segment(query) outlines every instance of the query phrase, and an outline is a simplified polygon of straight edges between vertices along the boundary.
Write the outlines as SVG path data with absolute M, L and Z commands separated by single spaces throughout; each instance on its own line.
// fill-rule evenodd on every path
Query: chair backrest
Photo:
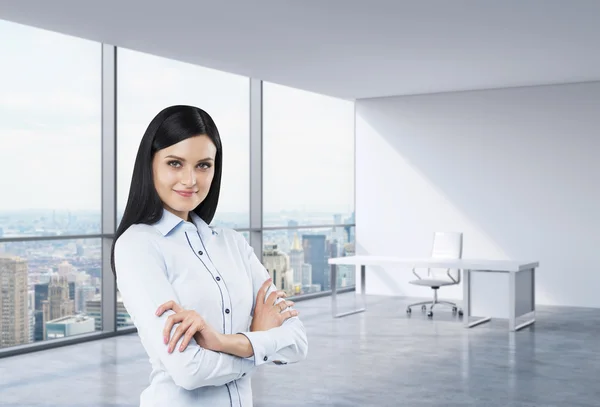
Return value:
M 451 259 L 460 259 L 462 256 L 463 238 L 463 234 L 459 232 L 436 232 L 434 235 L 431 258 Z M 429 276 L 432 278 L 450 280 L 448 273 L 451 275 L 453 280 L 460 281 L 460 270 L 452 269 L 429 269 Z

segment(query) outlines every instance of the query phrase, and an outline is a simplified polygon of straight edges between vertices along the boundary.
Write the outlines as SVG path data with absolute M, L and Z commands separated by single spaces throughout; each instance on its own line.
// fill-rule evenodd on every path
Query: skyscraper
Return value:
M 76 282 L 72 281 L 70 281 L 68 282 L 69 292 L 69 299 L 74 300 L 76 299 Z
M 43 306 L 43 302 L 48 299 L 49 283 L 44 283 L 42 284 L 35 284 L 34 289 L 34 294 L 35 298 L 34 303 L 34 314 L 35 320 L 34 337 L 34 341 L 40 341 L 44 340 L 44 327 Z
M 303 285 L 303 276 L 304 252 L 297 233 L 294 233 L 292 246 L 290 250 L 290 266 L 293 272 L 293 281 L 294 285 L 299 284 Z
M 309 264 L 304 263 L 303 265 L 302 263 L 302 286 L 308 290 L 312 290 L 312 266 Z
M 330 289 L 329 276 L 330 275 L 327 260 L 326 235 L 303 235 L 304 262 L 312 266 L 312 283 L 320 286 L 323 291 Z
M 33 343 L 35 340 L 34 334 L 35 332 L 35 294 L 34 290 L 28 289 L 28 307 L 29 329 L 29 338 L 28 343 Z
M 42 302 L 44 331 L 43 337 L 46 338 L 45 326 L 47 322 L 53 320 L 68 316 L 74 315 L 75 310 L 74 304 L 74 300 L 70 299 L 69 292 L 70 292 L 67 276 L 53 276 L 48 287 L 48 299 Z
M 102 298 L 101 294 L 97 294 L 85 302 L 85 313 L 95 319 L 95 331 L 102 331 Z M 133 324 L 131 318 L 124 305 L 119 291 L 117 291 L 117 319 L 116 323 L 118 328 L 132 326 Z
M 293 277 L 291 273 L 289 257 L 284 253 L 278 250 L 276 244 L 265 244 L 263 252 L 263 264 L 269 273 L 275 285 L 278 289 L 283 290 L 289 295 L 294 295 L 294 290 Z
M 18 257 L 4 255 L 0 255 L 0 347 L 14 346 L 29 343 L 30 325 L 28 310 L 28 270 L 26 260 Z
M 75 307 L 76 313 L 85 313 L 87 312 L 86 308 L 86 304 L 88 300 L 93 300 L 96 294 L 96 288 L 88 284 L 84 284 L 77 286 L 76 290 L 75 301 Z

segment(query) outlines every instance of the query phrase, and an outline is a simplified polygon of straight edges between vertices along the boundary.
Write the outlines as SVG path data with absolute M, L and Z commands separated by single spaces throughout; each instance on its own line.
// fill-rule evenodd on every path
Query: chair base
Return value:
M 432 287 L 434 292 L 434 296 L 433 300 L 420 302 L 407 305 L 406 313 L 411 314 L 412 310 L 411 309 L 412 307 L 421 305 L 421 308 L 423 312 L 427 311 L 427 316 L 432 318 L 433 314 L 433 309 L 436 304 L 444 305 L 452 307 L 453 314 L 457 314 L 462 317 L 463 313 L 462 309 L 459 309 L 456 303 L 451 302 L 447 301 L 442 301 L 438 300 L 437 291 L 439 287 Z M 428 312 L 427 310 L 427 305 L 430 305 Z

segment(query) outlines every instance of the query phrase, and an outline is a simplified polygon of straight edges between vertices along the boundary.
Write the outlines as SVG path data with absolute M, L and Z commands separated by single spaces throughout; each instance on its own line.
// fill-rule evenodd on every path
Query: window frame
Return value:
M 106 44 L 99 44 L 102 53 L 101 86 L 101 115 L 102 121 L 101 142 L 102 146 L 101 167 L 102 206 L 101 211 L 101 233 L 86 235 L 66 235 L 46 237 L 26 237 L 0 238 L 0 243 L 10 242 L 100 238 L 102 243 L 101 255 L 102 259 L 102 331 L 47 341 L 38 342 L 8 348 L 0 349 L 0 358 L 60 347 L 137 332 L 136 327 L 117 328 L 117 300 L 115 280 L 110 265 L 110 250 L 117 226 L 116 222 L 117 196 L 117 68 L 118 47 Z M 261 261 L 263 252 L 263 235 L 265 231 L 331 227 L 353 226 L 356 230 L 355 224 L 334 224 L 263 227 L 263 82 L 258 79 L 250 78 L 250 134 L 249 159 L 250 195 L 249 200 L 250 208 L 249 227 L 235 230 L 242 232 L 248 232 L 250 244 Z M 295 301 L 315 298 L 332 295 L 330 290 L 293 297 Z M 338 293 L 355 291 L 355 286 L 338 289 Z M 354 186 L 356 186 L 356 149 L 354 147 Z M 356 147 L 356 132 L 354 131 L 354 146 Z M 354 130 L 356 127 L 356 116 L 354 115 Z M 354 193 L 354 209 L 356 200 Z

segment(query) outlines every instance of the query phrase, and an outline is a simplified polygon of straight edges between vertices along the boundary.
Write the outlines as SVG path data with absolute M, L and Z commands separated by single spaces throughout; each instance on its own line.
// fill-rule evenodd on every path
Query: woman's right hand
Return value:
M 281 326 L 287 319 L 299 315 L 297 310 L 285 310 L 295 304 L 291 301 L 284 300 L 277 303 L 278 298 L 282 298 L 286 296 L 285 291 L 274 291 L 265 299 L 266 294 L 271 286 L 272 280 L 270 277 L 261 287 L 257 294 L 255 309 L 250 331 L 264 331 Z
M 176 344 L 183 337 L 179 350 L 181 352 L 186 349 L 192 338 L 194 338 L 198 345 L 205 349 L 220 352 L 225 341 L 225 335 L 221 334 L 209 325 L 205 321 L 196 311 L 184 309 L 174 301 L 169 301 L 160 306 L 156 311 L 156 315 L 160 316 L 166 311 L 171 310 L 176 313 L 169 316 L 163 330 L 163 337 L 165 345 L 168 345 L 168 353 L 172 353 L 175 349 Z M 170 337 L 172 329 L 175 325 L 179 325 L 172 336 Z

